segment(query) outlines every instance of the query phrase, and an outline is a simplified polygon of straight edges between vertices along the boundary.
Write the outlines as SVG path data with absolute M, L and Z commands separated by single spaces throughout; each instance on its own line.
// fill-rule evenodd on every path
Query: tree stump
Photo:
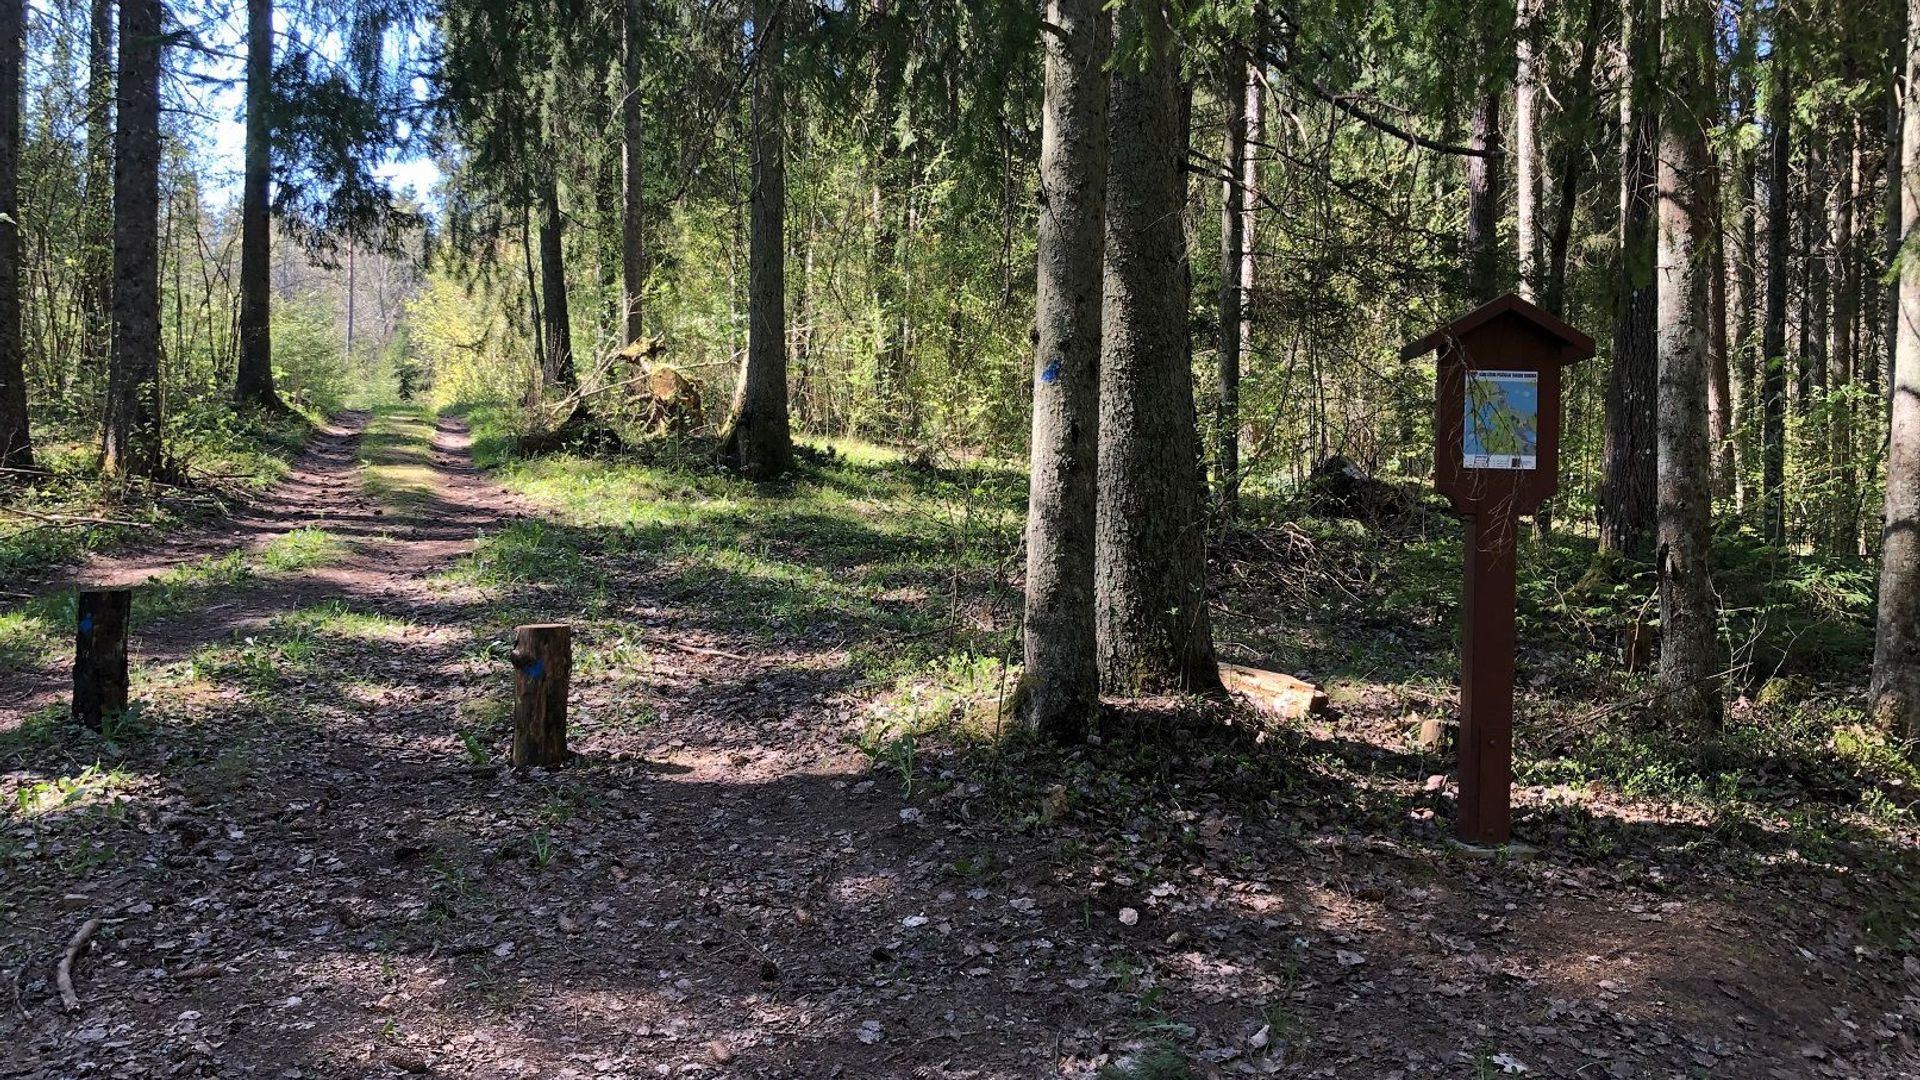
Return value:
M 535 624 L 518 627 L 516 646 L 510 658 L 516 671 L 514 725 L 511 759 L 513 766 L 557 766 L 567 761 L 566 716 L 571 664 L 570 626 L 563 624 Z
M 127 589 L 108 590 L 81 590 L 77 592 L 76 652 L 73 673 L 72 718 L 89 729 L 100 731 L 105 717 L 118 718 L 127 709 L 129 690 L 127 639 L 131 594 Z

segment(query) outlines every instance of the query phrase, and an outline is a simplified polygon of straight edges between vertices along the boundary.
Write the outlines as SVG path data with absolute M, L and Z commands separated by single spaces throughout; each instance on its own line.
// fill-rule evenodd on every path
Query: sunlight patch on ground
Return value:
M 433 463 L 432 445 L 433 429 L 421 411 L 395 406 L 378 410 L 360 441 L 360 460 L 363 488 L 369 496 L 392 509 L 411 509 L 432 502 L 436 496 L 439 478 Z
M 276 537 L 260 549 L 257 558 L 266 571 L 279 573 L 302 570 L 337 561 L 347 555 L 347 544 L 342 538 L 321 528 L 306 525 Z

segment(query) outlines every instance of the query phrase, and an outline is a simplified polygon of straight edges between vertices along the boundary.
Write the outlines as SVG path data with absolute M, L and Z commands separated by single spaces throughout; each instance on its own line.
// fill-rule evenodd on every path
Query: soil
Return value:
M 207 643 L 245 640 L 285 614 L 331 600 L 385 621 L 321 645 L 319 669 L 286 664 L 253 692 L 224 672 L 188 679 L 147 738 L 111 748 L 70 733 L 51 744 L 26 738 L 20 719 L 61 694 L 59 669 L 36 673 L 0 701 L 1 794 L 20 797 L 0 849 L 0 1077 L 999 1077 L 1181 1076 L 1153 1056 L 1164 1048 L 1202 1075 L 1326 1077 L 1891 1077 L 1920 1075 L 1920 967 L 1901 959 L 1905 885 L 1872 868 L 1910 865 L 1910 849 L 1828 860 L 1774 836 L 1731 851 L 1685 814 L 1589 799 L 1552 821 L 1629 820 L 1622 859 L 1488 858 L 1452 848 L 1434 814 L 1447 792 L 1423 787 L 1380 708 L 1362 702 L 1286 742 L 1169 736 L 1161 782 L 1054 763 L 1009 779 L 1023 764 L 934 752 L 902 771 L 855 749 L 847 736 L 862 698 L 843 647 L 701 635 L 684 597 L 622 596 L 658 618 L 659 633 L 615 676 L 584 681 L 572 717 L 576 762 L 552 772 L 498 766 L 507 627 L 482 591 L 441 574 L 514 514 L 538 515 L 471 467 L 461 426 L 444 420 L 435 433 L 433 500 L 385 509 L 360 491 L 354 457 L 364 415 L 324 430 L 283 486 L 224 529 L 86 567 L 84 580 L 131 584 L 169 566 L 315 524 L 354 540 L 351 556 L 331 566 L 239 584 L 140 632 L 133 649 L 142 665 L 183 664 Z M 29 814 L 34 786 L 101 760 L 120 770 L 112 793 Z M 74 977 L 81 1008 L 62 1010 L 53 971 L 76 928 L 104 920 Z M 1364 764 L 1378 783 L 1341 786 L 1312 771 L 1316 754 Z M 1273 787 L 1249 759 L 1284 753 L 1302 779 Z

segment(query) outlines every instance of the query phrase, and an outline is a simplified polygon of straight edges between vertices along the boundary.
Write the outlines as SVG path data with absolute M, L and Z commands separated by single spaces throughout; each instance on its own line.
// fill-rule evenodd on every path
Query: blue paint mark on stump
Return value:
M 81 616 L 78 623 L 78 630 L 82 633 L 90 633 L 93 627 L 93 620 L 90 613 Z
M 1053 383 L 1060 378 L 1062 371 L 1062 365 L 1060 359 L 1056 357 L 1050 361 L 1041 374 L 1041 379 L 1047 383 Z
M 538 659 L 534 659 L 524 670 L 525 677 L 530 681 L 536 681 L 540 679 L 544 672 L 544 663 Z

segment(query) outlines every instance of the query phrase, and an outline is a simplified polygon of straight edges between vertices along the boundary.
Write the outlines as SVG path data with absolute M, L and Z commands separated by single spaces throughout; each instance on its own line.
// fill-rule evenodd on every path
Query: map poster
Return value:
M 1534 371 L 1467 371 L 1465 386 L 1465 422 L 1462 444 L 1465 469 L 1531 470 L 1537 467 L 1539 428 L 1539 375 Z

